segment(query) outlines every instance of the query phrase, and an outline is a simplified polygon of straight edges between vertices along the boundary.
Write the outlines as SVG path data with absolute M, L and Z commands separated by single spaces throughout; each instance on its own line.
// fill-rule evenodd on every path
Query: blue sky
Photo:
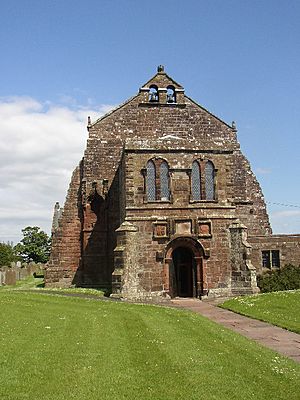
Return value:
M 229 123 L 236 121 L 241 148 L 250 161 L 268 202 L 298 206 L 268 205 L 274 233 L 300 233 L 299 146 L 300 142 L 300 1 L 254 0 L 172 0 L 150 0 L 70 1 L 0 0 L 0 74 L 1 78 L 0 93 L 0 240 L 19 240 L 22 228 L 28 225 L 38 225 L 49 232 L 54 201 L 63 202 L 72 170 L 82 156 L 87 136 L 86 127 L 87 114 L 95 118 L 135 94 L 140 86 L 156 72 L 156 66 L 163 63 L 168 74 L 184 86 L 187 94 L 210 111 Z

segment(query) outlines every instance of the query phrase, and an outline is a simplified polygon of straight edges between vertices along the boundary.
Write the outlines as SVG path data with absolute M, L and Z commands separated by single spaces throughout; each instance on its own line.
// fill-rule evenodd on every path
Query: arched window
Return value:
M 168 164 L 164 161 L 162 161 L 160 165 L 160 198 L 162 201 L 166 201 L 169 200 L 170 196 L 169 183 L 169 171 Z
M 146 186 L 147 194 L 147 200 L 150 201 L 155 201 L 156 199 L 156 187 L 155 183 L 156 175 L 156 170 L 154 162 L 151 159 L 147 164 Z
M 158 88 L 156 85 L 152 85 L 150 86 L 149 95 L 149 102 L 157 102 L 159 101 Z
M 191 184 L 192 200 L 201 200 L 201 183 L 200 166 L 198 162 L 196 161 L 195 160 L 192 164 Z
M 207 161 L 205 165 L 205 199 L 208 200 L 214 200 L 215 198 L 215 188 L 214 183 L 215 177 L 214 166 L 212 162 L 211 161 Z
M 165 160 L 158 158 L 147 161 L 146 174 L 146 191 L 147 201 L 169 201 L 170 199 L 169 169 L 167 162 Z
M 172 86 L 168 86 L 167 89 L 167 103 L 176 103 L 176 99 L 175 88 Z
M 191 200 L 194 201 L 206 200 L 211 201 L 215 200 L 215 171 L 214 164 L 209 160 L 202 160 L 200 161 L 196 160 L 192 162 L 191 177 Z

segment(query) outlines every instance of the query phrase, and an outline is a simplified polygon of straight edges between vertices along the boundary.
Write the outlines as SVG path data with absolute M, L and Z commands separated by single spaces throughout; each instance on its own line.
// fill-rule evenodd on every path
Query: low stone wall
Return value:
M 41 273 L 44 271 L 45 265 L 43 264 L 34 264 L 36 263 L 22 264 L 18 262 L 17 263 L 13 263 L 9 266 L 0 267 L 0 286 L 9 285 L 15 285 L 17 281 L 22 280 L 32 275 Z

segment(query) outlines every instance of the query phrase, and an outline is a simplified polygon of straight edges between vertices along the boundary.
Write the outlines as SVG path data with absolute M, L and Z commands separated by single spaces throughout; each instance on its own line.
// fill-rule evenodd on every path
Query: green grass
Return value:
M 105 295 L 105 291 L 104 290 L 89 288 L 83 288 L 77 287 L 79 288 L 46 288 L 42 290 L 45 291 L 59 293 L 66 293 L 75 294 L 90 295 L 98 297 L 102 297 Z
M 23 290 L 34 289 L 36 288 L 43 287 L 44 281 L 44 279 L 42 278 L 36 278 L 31 275 L 32 276 L 29 276 L 24 279 L 16 281 L 16 284 L 14 285 L 0 286 L 0 290 L 12 290 L 10 289 Z
M 0 286 L 0 290 L 24 290 L 39 289 L 43 291 L 65 293 L 89 295 L 100 297 L 103 297 L 105 293 L 104 290 L 88 288 L 44 288 L 44 278 L 36 278 L 33 276 L 29 276 L 22 280 L 16 281 L 16 285 L 6 286 Z
M 300 290 L 294 290 L 292 291 L 274 292 L 236 298 L 224 302 L 220 307 L 228 309 L 238 313 L 276 325 L 297 333 L 300 333 Z
M 7 400 L 59 400 L 63 399 L 98 400 L 151 400 L 212 400 L 285 399 L 294 400 L 299 399 L 300 387 L 300 365 L 252 342 L 192 312 L 147 305 L 140 305 L 49 295 L 39 292 L 28 292 L 0 290 L 0 346 L 1 350 L 0 365 L 0 398 Z

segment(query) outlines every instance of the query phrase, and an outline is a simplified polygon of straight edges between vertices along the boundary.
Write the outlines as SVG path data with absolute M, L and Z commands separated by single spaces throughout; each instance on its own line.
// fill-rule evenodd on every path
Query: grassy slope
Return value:
M 7 400 L 40 399 L 46 400 L 75 399 L 147 400 L 238 399 L 298 399 L 300 390 L 300 365 L 286 359 L 191 312 L 145 305 L 137 305 L 72 298 L 56 297 L 38 293 L 24 293 L 16 291 L 0 291 L 0 346 L 1 350 L 0 365 L 0 397 Z
M 235 312 L 268 322 L 298 333 L 300 333 L 300 290 L 266 293 L 254 296 L 248 296 L 231 299 L 223 303 L 221 307 L 231 310 Z
M 66 293 L 73 293 L 86 295 L 90 295 L 96 297 L 104 297 L 104 291 L 99 289 L 85 288 L 76 287 L 68 288 L 44 288 L 44 278 L 36 278 L 32 276 L 28 276 L 27 278 L 17 281 L 15 285 L 1 286 L 0 290 L 25 290 L 38 289 L 42 291 Z

